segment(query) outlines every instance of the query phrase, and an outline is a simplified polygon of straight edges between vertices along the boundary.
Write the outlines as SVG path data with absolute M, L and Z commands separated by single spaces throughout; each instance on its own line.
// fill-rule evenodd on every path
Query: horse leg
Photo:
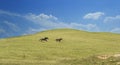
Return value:
M 43 42 L 43 39 L 41 39 L 41 42 Z
M 46 38 L 46 43 L 48 41 Z

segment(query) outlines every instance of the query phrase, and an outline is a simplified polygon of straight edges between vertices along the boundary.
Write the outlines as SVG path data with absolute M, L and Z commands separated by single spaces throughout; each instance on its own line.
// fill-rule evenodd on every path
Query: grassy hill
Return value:
M 116 65 L 120 63 L 120 57 L 115 58 L 113 55 L 118 54 L 119 56 L 120 50 L 120 34 L 106 33 L 87 32 L 83 31 L 76 30 L 70 29 L 57 29 L 55 30 L 51 30 L 45 31 L 31 35 L 11 38 L 0 39 L 0 65 Z M 49 37 L 49 38 L 48 42 L 40 42 L 39 39 L 43 37 Z M 60 43 L 55 41 L 56 38 L 63 38 L 63 41 L 61 42 Z M 97 56 L 105 57 L 104 58 L 109 57 L 106 59 L 101 59 Z M 102 56 L 103 55 L 105 56 Z

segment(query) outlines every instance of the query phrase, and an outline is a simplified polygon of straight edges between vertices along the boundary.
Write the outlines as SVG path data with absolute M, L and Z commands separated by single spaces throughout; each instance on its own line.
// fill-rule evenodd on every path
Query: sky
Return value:
M 70 28 L 74 29 L 83 30 L 91 32 L 105 32 L 120 33 L 120 3 L 119 5 L 120 0 L 0 0 L 0 38 L 15 36 L 17 36 L 31 34 L 45 30 L 60 28 Z

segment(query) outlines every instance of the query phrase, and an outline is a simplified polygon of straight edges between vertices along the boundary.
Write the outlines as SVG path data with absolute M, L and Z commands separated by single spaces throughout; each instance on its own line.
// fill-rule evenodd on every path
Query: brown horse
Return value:
M 57 41 L 55 42 L 60 42 L 64 39 L 61 38 L 59 38 L 55 40 Z
M 38 41 L 44 42 L 42 41 L 46 41 L 47 42 L 49 38 L 47 37 L 43 37 L 45 38 L 42 38 Z

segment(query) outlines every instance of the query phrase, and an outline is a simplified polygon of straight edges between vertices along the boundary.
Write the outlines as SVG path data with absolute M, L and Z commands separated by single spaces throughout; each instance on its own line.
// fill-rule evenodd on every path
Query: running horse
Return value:
M 61 38 L 59 38 L 55 40 L 57 41 L 55 42 L 60 42 L 64 39 Z
M 47 42 L 49 38 L 47 37 L 43 37 L 45 38 L 42 38 L 38 41 L 44 42 L 42 41 L 46 41 Z

